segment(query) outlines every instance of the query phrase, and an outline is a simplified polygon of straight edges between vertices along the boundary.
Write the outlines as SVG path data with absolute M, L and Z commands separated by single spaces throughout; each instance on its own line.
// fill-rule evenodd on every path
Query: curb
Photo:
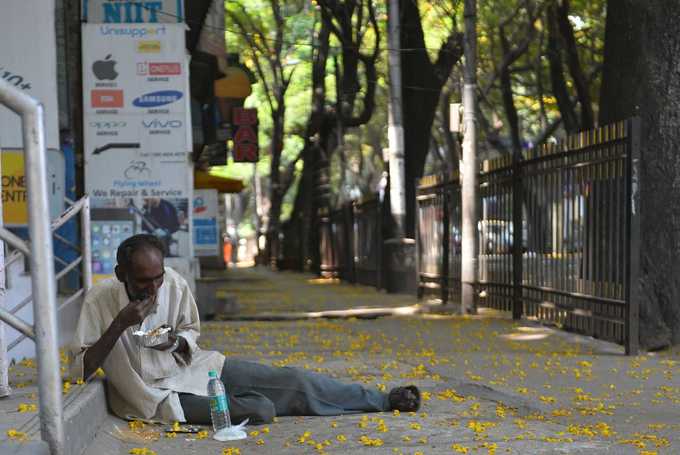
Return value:
M 77 455 L 82 454 L 85 449 L 94 439 L 101 424 L 108 414 L 105 389 L 103 380 L 97 379 L 75 389 L 73 393 L 67 396 L 64 402 L 64 454 Z M 40 421 L 38 413 L 23 425 L 22 431 L 26 432 L 32 440 L 40 440 Z M 17 454 L 42 454 L 43 452 L 29 450 L 25 452 L 16 452 Z M 37 443 L 46 444 L 42 441 L 31 441 Z M 4 446 L 0 452 L 4 455 Z M 50 453 L 45 450 L 45 454 Z M 13 454 L 15 452 L 7 452 Z

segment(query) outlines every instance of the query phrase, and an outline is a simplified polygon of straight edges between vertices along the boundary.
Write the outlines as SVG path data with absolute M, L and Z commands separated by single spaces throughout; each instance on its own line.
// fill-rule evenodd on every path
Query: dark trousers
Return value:
M 254 424 L 271 422 L 275 416 L 297 416 L 302 415 L 327 416 L 368 412 L 378 412 L 390 410 L 387 394 L 375 390 L 369 390 L 358 384 L 345 384 L 328 376 L 296 368 L 286 367 L 274 367 L 252 362 L 226 358 L 221 374 L 221 379 L 227 391 L 231 421 L 236 424 L 247 418 Z M 210 413 L 209 398 L 190 394 L 180 394 L 179 397 L 187 422 L 197 424 L 210 424 L 211 420 Z

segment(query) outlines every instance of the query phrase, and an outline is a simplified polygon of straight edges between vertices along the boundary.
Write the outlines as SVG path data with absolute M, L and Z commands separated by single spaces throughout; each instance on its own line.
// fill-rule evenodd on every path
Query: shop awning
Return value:
M 216 189 L 222 193 L 239 193 L 244 187 L 242 180 L 232 179 L 210 174 L 207 172 L 199 170 L 194 170 L 194 189 Z
M 227 68 L 225 77 L 219 79 L 214 82 L 214 92 L 216 97 L 221 98 L 227 98 L 244 99 L 252 93 L 252 82 L 247 72 L 243 69 L 237 66 L 233 66 Z

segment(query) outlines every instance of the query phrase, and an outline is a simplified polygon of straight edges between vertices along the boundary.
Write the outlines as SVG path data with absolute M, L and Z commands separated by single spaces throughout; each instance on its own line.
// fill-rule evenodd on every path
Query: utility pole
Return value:
M 462 207 L 462 269 L 461 274 L 462 296 L 461 313 L 468 314 L 476 312 L 475 284 L 477 280 L 478 253 L 477 236 L 478 190 L 478 170 L 476 146 L 476 78 L 477 43 L 476 28 L 476 0 L 465 0 L 464 7 L 464 55 L 465 59 L 464 72 L 463 105 L 463 142 Z
M 389 174 L 390 178 L 390 208 L 396 227 L 394 238 L 403 238 L 405 231 L 405 223 L 406 205 L 405 201 L 404 138 L 402 103 L 402 88 L 400 44 L 400 17 L 399 0 L 390 0 L 388 37 L 389 47 L 389 85 L 390 91 L 388 117 Z
M 405 170 L 404 160 L 405 156 L 405 147 L 402 104 L 402 89 L 400 23 L 400 0 L 390 0 L 389 7 L 388 41 L 389 51 L 389 86 L 390 90 L 388 116 L 388 145 L 390 210 L 393 222 L 391 238 L 385 240 L 383 246 L 384 250 L 379 253 L 383 260 L 383 267 L 379 273 L 379 282 L 384 282 L 387 292 L 406 293 L 415 293 L 417 288 L 416 279 L 416 266 L 415 239 L 406 238 L 406 225 Z

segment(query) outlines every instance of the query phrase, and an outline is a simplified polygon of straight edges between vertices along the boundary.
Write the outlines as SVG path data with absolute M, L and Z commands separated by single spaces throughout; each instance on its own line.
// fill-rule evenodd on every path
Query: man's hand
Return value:
M 152 296 L 145 299 L 142 299 L 129 302 L 118 314 L 115 319 L 115 322 L 125 329 L 134 325 L 140 324 L 152 310 L 156 302 L 156 297 Z

